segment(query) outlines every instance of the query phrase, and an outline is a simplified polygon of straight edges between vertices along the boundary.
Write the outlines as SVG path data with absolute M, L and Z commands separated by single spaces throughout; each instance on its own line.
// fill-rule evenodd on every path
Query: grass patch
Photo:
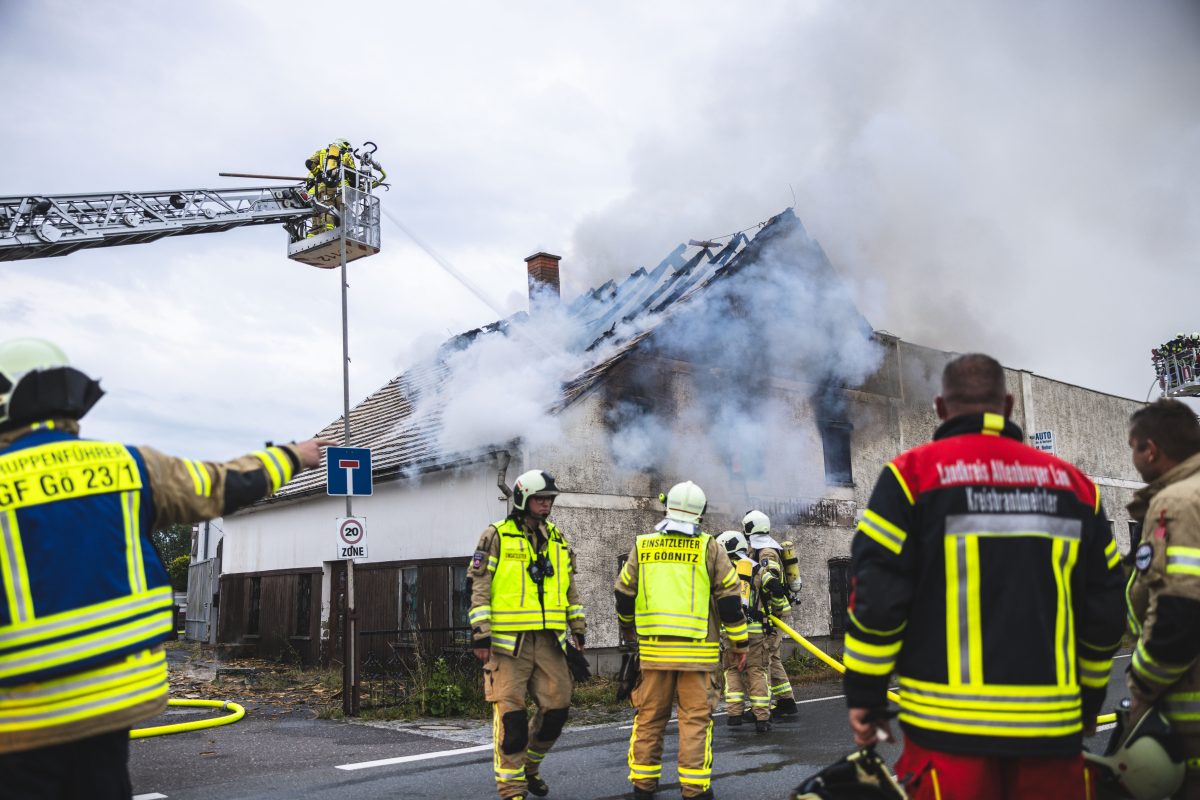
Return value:
M 783 665 L 790 679 L 793 684 L 803 684 L 821 682 L 837 679 L 841 674 L 813 656 L 802 654 L 798 649 L 782 661 Z

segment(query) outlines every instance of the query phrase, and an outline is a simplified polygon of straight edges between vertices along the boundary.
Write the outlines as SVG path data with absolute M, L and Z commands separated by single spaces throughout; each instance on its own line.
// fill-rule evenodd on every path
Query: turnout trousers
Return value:
M 643 669 L 639 684 L 633 689 L 632 698 L 636 711 L 628 753 L 629 779 L 636 788 L 654 792 L 661 778 L 664 733 L 674 704 L 678 706 L 679 743 L 678 748 L 678 773 L 683 797 L 694 797 L 706 791 L 710 786 L 712 769 L 712 749 L 711 688 L 714 682 L 714 673 L 707 671 Z
M 485 699 L 493 704 L 494 771 L 499 797 L 506 798 L 524 796 L 527 791 L 526 775 L 538 775 L 542 761 L 559 736 L 568 716 L 573 684 L 564 652 L 554 631 L 523 631 L 514 657 L 493 650 L 491 659 L 483 666 Z M 526 694 L 533 699 L 537 710 L 531 721 L 526 710 Z
M 771 656 L 769 670 L 769 687 L 772 705 L 785 698 L 794 698 L 791 682 L 783 665 L 781 654 L 782 635 L 777 631 L 766 637 Z
M 906 783 L 909 796 L 915 800 L 1092 800 L 1096 796 L 1094 783 L 1085 771 L 1082 754 L 1066 757 L 999 757 L 956 754 L 922 748 L 906 735 L 903 751 L 895 766 L 896 776 Z
M 737 670 L 738 656 L 728 649 L 724 655 L 725 707 L 729 716 L 741 716 L 745 710 L 752 710 L 755 719 L 767 720 L 770 716 L 771 692 L 769 679 L 771 665 L 768 641 L 770 637 L 752 634 L 749 638 L 749 647 L 744 673 Z

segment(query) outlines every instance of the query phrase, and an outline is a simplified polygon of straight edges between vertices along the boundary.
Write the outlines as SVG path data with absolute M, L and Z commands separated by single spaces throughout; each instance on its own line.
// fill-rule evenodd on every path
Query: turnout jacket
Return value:
M 947 752 L 1019 756 L 1071 755 L 1080 752 L 1083 721 L 1097 716 L 1123 628 L 1119 557 L 1095 484 L 1071 464 L 1025 445 L 1018 426 L 991 413 L 955 417 L 937 428 L 933 442 L 907 451 L 885 466 L 853 538 L 848 630 L 845 639 L 845 691 L 850 708 L 883 707 L 890 674 L 898 676 L 901 722 L 906 734 L 923 747 Z
M 176 523 L 198 522 L 233 512 L 278 490 L 300 467 L 299 453 L 291 446 L 273 446 L 224 464 L 169 457 L 150 448 L 80 439 L 74 420 L 45 420 L 0 435 L 0 754 L 68 742 L 124 728 L 158 715 L 166 706 L 168 688 L 165 655 L 160 645 L 171 630 L 173 598 L 168 578 L 150 533 Z
M 469 615 L 474 647 L 491 647 L 508 655 L 515 655 L 520 646 L 521 633 L 532 630 L 551 630 L 557 632 L 565 649 L 565 632 L 567 628 L 583 641 L 586 634 L 586 618 L 575 581 L 575 556 L 562 533 L 549 521 L 535 522 L 529 517 L 516 518 L 511 516 L 488 527 L 481 536 L 468 569 L 472 597 Z M 532 580 L 528 567 L 539 554 L 546 556 L 554 567 L 555 575 L 543 578 L 540 586 Z
M 720 636 L 722 628 L 735 653 L 744 653 L 748 646 L 748 630 L 741 597 L 739 576 L 723 547 L 711 535 L 698 531 L 693 525 L 666 520 L 650 533 L 639 535 L 615 581 L 615 598 L 619 624 L 625 641 L 637 641 L 642 670 L 713 671 L 720 664 Z
M 1131 632 L 1138 637 L 1127 678 L 1129 691 L 1147 704 L 1157 704 L 1177 731 L 1190 737 L 1200 735 L 1200 541 L 1200 453 L 1185 460 L 1135 494 L 1135 499 L 1128 507 L 1132 517 L 1143 522 L 1141 542 L 1133 550 L 1134 569 L 1128 583 L 1129 621 Z

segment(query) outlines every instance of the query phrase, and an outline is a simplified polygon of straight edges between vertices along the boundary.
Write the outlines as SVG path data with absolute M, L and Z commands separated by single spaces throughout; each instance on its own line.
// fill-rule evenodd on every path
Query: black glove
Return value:
M 616 701 L 621 702 L 629 699 L 640 676 L 640 655 L 635 652 L 627 652 L 622 655 L 622 663 L 617 678 L 618 684 L 616 694 Z
M 566 655 L 568 666 L 576 683 L 582 683 L 590 680 L 591 676 L 590 667 L 586 659 L 580 651 L 568 640 L 566 644 Z

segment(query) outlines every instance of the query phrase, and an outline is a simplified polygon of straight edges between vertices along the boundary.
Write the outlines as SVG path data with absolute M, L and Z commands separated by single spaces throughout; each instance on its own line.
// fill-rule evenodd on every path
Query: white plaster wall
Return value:
M 369 558 L 356 563 L 365 563 L 460 556 L 468 559 L 485 527 L 507 513 L 496 483 L 497 466 L 491 461 L 466 468 L 431 474 L 418 482 L 409 480 L 376 483 L 373 496 L 353 498 L 353 515 L 366 517 Z M 223 573 L 228 574 L 318 566 L 335 558 L 336 518 L 345 515 L 345 498 L 322 496 L 255 508 L 224 518 Z
M 852 423 L 853 487 L 825 486 L 820 436 L 808 385 L 775 379 L 769 385 L 791 417 L 780 420 L 779 448 L 788 448 L 784 466 L 756 480 L 746 480 L 726 470 L 706 439 L 689 428 L 686 412 L 696 404 L 690 365 L 663 359 L 665 401 L 677 413 L 661 473 L 623 471 L 612 464 L 602 389 L 584 396 L 559 416 L 560 434 L 552 444 L 526 451 L 515 450 L 506 474 L 509 485 L 525 469 L 542 468 L 554 473 L 563 492 L 551 515 L 576 551 L 579 588 L 588 614 L 591 645 L 603 647 L 618 643 L 612 592 L 618 556 L 628 552 L 636 536 L 651 529 L 664 512 L 657 495 L 679 480 L 693 479 L 704 488 L 711 502 L 704 526 L 713 533 L 737 527 L 751 497 L 801 503 L 824 499 L 839 501 L 836 521 L 792 526 L 775 523 L 776 539 L 795 541 L 805 587 L 793 621 L 805 635 L 827 635 L 830 621 L 828 561 L 848 556 L 856 512 L 863 507 L 885 462 L 906 449 L 928 442 L 939 423 L 932 407 L 947 353 L 902 342 L 891 342 L 883 366 L 861 391 L 848 391 L 846 413 Z M 378 483 L 374 497 L 354 499 L 354 513 L 368 517 L 370 560 L 375 562 L 454 557 L 469 558 L 481 530 L 507 512 L 495 484 L 497 464 L 488 461 L 468 468 L 430 475 L 421 480 Z M 1027 429 L 1026 404 L 1036 430 L 1055 429 L 1060 455 L 1076 463 L 1100 483 L 1105 505 L 1123 552 L 1128 550 L 1128 525 L 1124 507 L 1138 483 L 1128 459 L 1124 425 L 1137 403 L 1009 369 L 1007 376 L 1015 401 L 1014 419 Z M 344 515 L 345 499 L 321 497 L 246 511 L 225 519 L 224 573 L 239 573 L 322 565 L 334 558 L 335 518 Z M 327 614 L 329 581 L 326 573 L 322 602 Z

